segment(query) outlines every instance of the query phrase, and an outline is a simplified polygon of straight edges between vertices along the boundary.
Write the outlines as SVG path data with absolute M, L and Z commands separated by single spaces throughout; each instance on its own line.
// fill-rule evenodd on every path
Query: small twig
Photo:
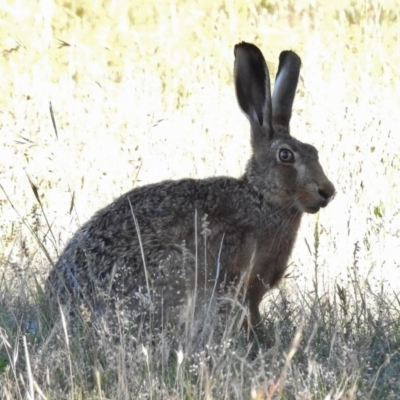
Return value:
M 58 140 L 58 132 L 55 120 L 53 111 L 52 104 L 53 103 L 49 102 L 49 109 L 50 113 L 53 126 L 57 140 Z
M 54 243 L 54 247 L 57 253 L 56 240 L 56 239 L 54 235 L 50 224 L 48 220 L 42 203 L 39 195 L 37 186 L 33 183 L 30 177 L 26 171 L 24 171 L 27 177 L 30 184 L 32 190 L 36 199 L 39 204 L 43 216 L 45 220 L 50 233 L 53 239 Z
M 69 47 L 72 45 L 67 42 L 61 39 L 57 38 L 55 39 L 57 40 L 59 45 L 59 49 L 60 49 L 64 47 Z
M 207 312 L 206 317 L 207 318 L 209 314 L 211 308 L 211 304 L 214 296 L 215 294 L 216 289 L 220 272 L 220 266 L 221 268 L 220 260 L 222 249 L 223 244 L 225 235 L 225 233 L 223 233 L 221 240 L 218 256 L 217 263 L 217 267 L 215 280 L 212 293 L 211 296 Z

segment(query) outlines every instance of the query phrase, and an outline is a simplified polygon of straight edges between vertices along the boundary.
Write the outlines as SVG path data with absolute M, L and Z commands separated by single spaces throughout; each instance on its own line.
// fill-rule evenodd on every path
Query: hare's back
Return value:
M 137 188 L 125 194 L 97 213 L 84 225 L 79 229 L 67 245 L 49 278 L 52 285 L 62 291 L 79 292 L 92 288 L 94 279 L 97 286 L 110 288 L 110 278 L 124 282 L 125 293 L 145 283 L 144 262 L 150 273 L 157 273 L 159 267 L 171 254 L 179 259 L 186 250 L 190 254 L 196 253 L 196 247 L 207 242 L 209 261 L 213 263 L 221 245 L 222 238 L 226 236 L 225 243 L 234 246 L 236 242 L 243 238 L 244 233 L 254 221 L 259 221 L 259 206 L 252 191 L 244 181 L 226 177 L 201 180 L 188 179 L 177 181 L 169 181 Z M 225 253 L 233 257 L 234 250 Z

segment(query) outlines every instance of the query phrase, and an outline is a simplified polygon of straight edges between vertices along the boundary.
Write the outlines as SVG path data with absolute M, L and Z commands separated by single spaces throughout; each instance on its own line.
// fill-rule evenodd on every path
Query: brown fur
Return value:
M 271 97 L 268 70 L 261 52 L 256 46 L 241 42 L 235 48 L 235 85 L 239 104 L 250 121 L 253 153 L 242 178 L 219 177 L 201 180 L 187 179 L 176 181 L 166 181 L 132 190 L 98 212 L 78 230 L 68 244 L 48 278 L 48 291 L 63 302 L 85 303 L 96 315 L 108 307 L 121 309 L 131 318 L 147 316 L 154 326 L 183 325 L 188 315 L 204 316 L 212 310 L 218 310 L 218 297 L 235 295 L 248 306 L 250 326 L 261 324 L 259 305 L 267 290 L 277 285 L 284 274 L 296 237 L 303 212 L 316 212 L 327 205 L 334 193 L 334 187 L 326 177 L 319 163 L 316 149 L 293 138 L 289 132 L 289 121 L 300 69 L 300 59 L 294 52 L 282 52 L 273 98 Z

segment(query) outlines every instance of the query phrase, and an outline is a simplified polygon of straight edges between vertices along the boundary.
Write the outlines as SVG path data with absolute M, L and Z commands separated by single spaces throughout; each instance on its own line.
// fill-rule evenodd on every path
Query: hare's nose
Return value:
M 335 193 L 335 188 L 333 184 L 329 181 L 327 181 L 323 183 L 325 184 L 320 185 L 318 189 L 319 194 L 325 201 L 329 202 Z

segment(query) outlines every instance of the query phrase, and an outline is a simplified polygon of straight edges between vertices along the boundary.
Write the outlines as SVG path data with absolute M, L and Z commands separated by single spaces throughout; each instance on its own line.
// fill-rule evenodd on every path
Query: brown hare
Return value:
M 160 182 L 131 190 L 97 213 L 79 229 L 69 242 L 49 276 L 47 283 L 49 292 L 61 302 L 83 303 L 96 315 L 106 309 L 123 310 L 128 319 L 137 316 L 146 317 L 154 327 L 186 324 L 187 318 L 218 309 L 219 300 L 235 294 L 248 311 L 247 326 L 256 328 L 261 322 L 259 305 L 266 292 L 278 284 L 284 273 L 292 250 L 303 213 L 315 213 L 328 204 L 335 192 L 334 186 L 327 178 L 319 162 L 317 150 L 313 146 L 301 142 L 291 136 L 289 126 L 301 62 L 300 58 L 292 51 L 283 51 L 280 56 L 273 96 L 271 96 L 269 72 L 262 53 L 255 45 L 243 42 L 235 46 L 234 82 L 239 106 L 250 121 L 252 154 L 242 178 L 216 177 L 201 180 L 191 179 Z

